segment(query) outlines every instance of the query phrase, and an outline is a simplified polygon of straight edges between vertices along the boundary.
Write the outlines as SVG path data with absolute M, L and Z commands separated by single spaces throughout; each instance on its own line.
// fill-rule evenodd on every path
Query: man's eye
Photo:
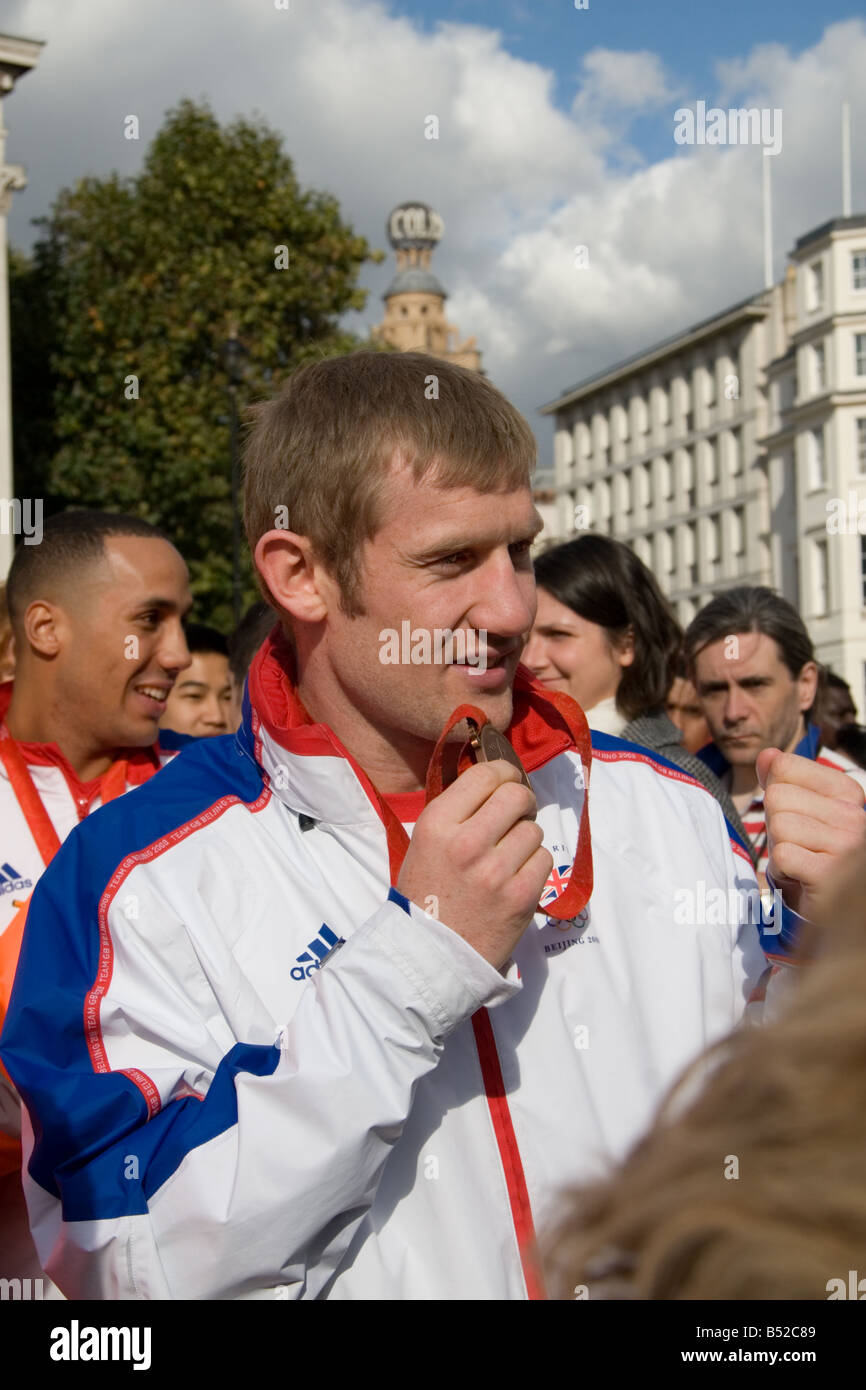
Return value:
M 452 554 L 442 557 L 433 563 L 447 565 L 460 565 L 466 563 L 470 557 L 468 552 L 454 552 Z

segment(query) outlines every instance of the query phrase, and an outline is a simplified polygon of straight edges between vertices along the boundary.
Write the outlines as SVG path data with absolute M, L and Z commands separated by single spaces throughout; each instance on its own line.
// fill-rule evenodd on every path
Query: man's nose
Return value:
M 226 720 L 223 706 L 216 694 L 210 694 L 203 703 L 202 718 L 204 723 L 211 727 L 220 728 L 226 728 Z
M 527 585 L 527 575 L 516 573 L 510 556 L 505 560 L 487 569 L 483 575 L 484 593 L 483 600 L 475 603 L 472 609 L 472 622 L 475 627 L 503 637 L 520 638 L 530 629 L 535 617 L 534 589 Z
M 159 660 L 164 669 L 168 671 L 180 671 L 189 667 L 193 660 L 188 648 L 182 623 L 178 620 L 165 623 L 158 654 Z
M 747 701 L 742 692 L 733 685 L 728 692 L 725 705 L 725 721 L 729 724 L 734 724 L 743 720 L 748 715 Z

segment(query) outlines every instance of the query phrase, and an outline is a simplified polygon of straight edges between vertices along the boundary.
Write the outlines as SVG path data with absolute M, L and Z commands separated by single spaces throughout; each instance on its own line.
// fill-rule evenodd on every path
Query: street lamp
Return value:
M 241 568 L 240 563 L 241 547 L 240 524 L 240 463 L 238 443 L 238 419 L 237 396 L 238 388 L 244 378 L 246 360 L 249 354 L 232 326 L 229 338 L 223 343 L 221 351 L 222 363 L 228 379 L 228 391 L 230 402 L 231 499 L 232 517 L 233 615 L 234 627 L 238 626 L 241 616 Z

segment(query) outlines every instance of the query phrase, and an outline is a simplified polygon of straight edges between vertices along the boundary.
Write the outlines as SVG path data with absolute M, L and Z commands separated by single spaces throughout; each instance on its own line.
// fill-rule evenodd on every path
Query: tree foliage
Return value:
M 231 622 L 231 514 L 228 382 L 220 348 L 234 329 L 249 354 L 240 402 L 262 398 L 289 371 L 307 359 L 351 350 L 358 341 L 339 329 L 339 315 L 366 302 L 356 278 L 365 260 L 382 258 L 342 220 L 336 199 L 323 192 L 301 190 L 279 136 L 260 122 L 241 118 L 222 128 L 208 106 L 185 101 L 167 115 L 135 179 L 87 177 L 59 194 L 29 264 L 17 257 L 13 273 L 13 355 L 22 354 L 16 377 L 16 485 L 20 495 L 42 495 L 52 501 L 136 512 L 166 529 L 190 564 L 199 615 L 226 626 Z M 244 602 L 256 597 L 248 558 L 244 555 Z M 41 435 L 30 413 L 42 401 Z M 41 379 L 34 381 L 34 365 L 43 353 Z

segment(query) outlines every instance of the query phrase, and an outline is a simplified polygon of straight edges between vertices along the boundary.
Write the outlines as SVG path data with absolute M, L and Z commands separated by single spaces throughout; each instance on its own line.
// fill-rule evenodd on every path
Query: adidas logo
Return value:
M 310 977 L 314 970 L 318 970 L 323 962 L 336 948 L 344 943 L 344 939 L 337 936 L 335 932 L 323 923 L 317 935 L 308 945 L 308 949 L 297 957 L 298 965 L 290 970 L 291 978 L 297 981 L 302 981 Z
M 31 879 L 24 880 L 20 875 L 9 863 L 5 862 L 0 867 L 0 894 L 23 891 L 34 886 Z

